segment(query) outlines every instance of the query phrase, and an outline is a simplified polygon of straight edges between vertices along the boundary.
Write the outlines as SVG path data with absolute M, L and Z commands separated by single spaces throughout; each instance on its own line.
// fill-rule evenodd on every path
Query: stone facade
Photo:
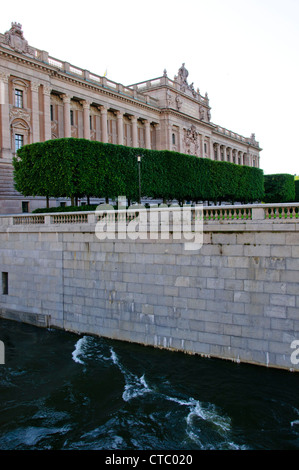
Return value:
M 128 86 L 123 85 L 70 64 L 50 57 L 49 53 L 29 46 L 25 38 L 20 24 L 12 23 L 10 30 L 0 36 L 0 123 L 0 213 L 20 212 L 25 199 L 14 190 L 12 172 L 12 158 L 20 146 L 30 143 L 65 137 L 77 137 L 136 147 L 162 150 L 168 149 L 212 159 L 227 161 L 242 165 L 260 166 L 259 155 L 261 149 L 253 133 L 248 139 L 213 123 L 211 119 L 211 110 L 207 93 L 203 96 L 188 81 L 188 71 L 183 63 L 173 81 L 169 79 L 165 70 L 161 77 Z M 41 205 L 41 201 L 31 200 L 30 209 Z
M 299 235 L 297 218 L 263 220 L 264 209 L 254 207 L 249 220 L 234 220 L 212 221 L 204 223 L 203 244 L 199 250 L 186 251 L 183 241 L 171 235 L 169 239 L 151 238 L 100 240 L 95 236 L 95 214 L 83 214 L 74 222 L 73 216 L 66 213 L 60 224 L 49 216 L 0 217 L 0 264 L 2 272 L 2 282 L 0 294 L 0 317 L 20 320 L 45 327 L 51 326 L 83 334 L 91 334 L 190 353 L 299 371 Z

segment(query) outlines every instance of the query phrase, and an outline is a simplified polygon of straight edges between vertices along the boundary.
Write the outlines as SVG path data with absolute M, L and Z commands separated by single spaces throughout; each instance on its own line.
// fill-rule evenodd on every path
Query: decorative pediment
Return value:
M 21 132 L 25 132 L 29 130 L 30 129 L 29 124 L 25 121 L 21 119 L 16 119 L 11 123 L 11 127 L 16 131 L 16 130 Z
M 9 31 L 6 32 L 4 36 L 4 43 L 12 49 L 17 52 L 20 53 L 28 54 L 29 55 L 34 56 L 34 49 L 28 45 L 28 44 L 27 40 L 25 40 L 22 29 L 22 25 L 19 23 L 13 22 Z

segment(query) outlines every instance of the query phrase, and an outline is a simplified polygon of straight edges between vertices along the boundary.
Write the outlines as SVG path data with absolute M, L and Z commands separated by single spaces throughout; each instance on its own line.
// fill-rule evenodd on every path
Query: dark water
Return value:
M 31 326 L 8 321 L 0 320 L 0 338 L 5 344 L 5 365 L 0 365 L 0 450 L 26 449 L 107 450 L 182 450 L 205 449 L 274 450 L 299 449 L 299 374 L 176 353 L 88 336 L 81 337 L 61 331 L 38 329 Z

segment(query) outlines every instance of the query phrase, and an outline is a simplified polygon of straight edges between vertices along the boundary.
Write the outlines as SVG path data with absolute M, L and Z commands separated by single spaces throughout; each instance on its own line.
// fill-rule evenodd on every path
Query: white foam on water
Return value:
M 111 359 L 116 366 L 117 366 L 124 376 L 125 384 L 124 391 L 122 395 L 123 400 L 127 402 L 134 398 L 135 398 L 144 394 L 152 391 L 146 382 L 144 374 L 140 377 L 132 373 L 125 368 L 120 362 L 117 355 L 113 349 L 114 348 L 110 348 L 111 355 Z
M 294 425 L 299 425 L 299 420 L 295 420 L 291 422 L 291 423 L 292 428 Z
M 144 375 L 139 378 L 137 376 L 132 375 L 132 376 L 127 378 L 127 382 L 125 386 L 125 389 L 122 396 L 124 401 L 128 401 L 139 396 L 141 396 L 145 394 L 146 393 L 151 392 L 151 390 L 145 380 Z
M 87 341 L 88 337 L 86 335 L 78 340 L 75 346 L 75 349 L 72 354 L 72 358 L 75 362 L 80 364 L 84 364 L 84 361 L 82 360 L 82 356 L 84 356 L 84 347 Z
M 166 399 L 174 402 L 181 406 L 185 406 L 190 410 L 186 417 L 186 433 L 189 438 L 202 448 L 205 448 L 200 437 L 200 433 L 208 426 L 210 430 L 214 431 L 220 440 L 217 445 L 222 444 L 227 446 L 232 449 L 239 447 L 235 444 L 227 440 L 229 436 L 228 435 L 231 430 L 231 421 L 229 417 L 221 415 L 213 404 L 206 404 L 192 398 L 185 400 L 177 397 L 165 396 Z M 200 419 L 205 422 L 205 428 L 201 429 L 199 423 Z

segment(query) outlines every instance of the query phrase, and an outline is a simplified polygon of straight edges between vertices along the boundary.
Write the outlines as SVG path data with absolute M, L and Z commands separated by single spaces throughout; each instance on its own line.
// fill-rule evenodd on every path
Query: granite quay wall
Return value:
M 121 226 L 119 214 L 114 240 L 108 232 L 101 238 L 94 232 L 100 217 L 95 213 L 5 216 L 0 217 L 0 262 L 2 278 L 0 297 L 0 316 L 30 323 L 38 326 L 59 328 L 81 334 L 90 334 L 195 354 L 290 370 L 299 371 L 299 238 L 298 205 L 242 206 L 242 211 L 235 206 L 207 207 L 200 213 L 203 226 L 202 247 L 195 249 L 186 249 L 186 240 L 178 238 L 173 226 L 165 240 L 160 224 L 155 234 L 147 225 L 138 233 L 134 230 L 125 234 L 120 230 L 130 225 L 128 218 Z M 196 211 L 192 210 L 192 221 L 196 220 Z

